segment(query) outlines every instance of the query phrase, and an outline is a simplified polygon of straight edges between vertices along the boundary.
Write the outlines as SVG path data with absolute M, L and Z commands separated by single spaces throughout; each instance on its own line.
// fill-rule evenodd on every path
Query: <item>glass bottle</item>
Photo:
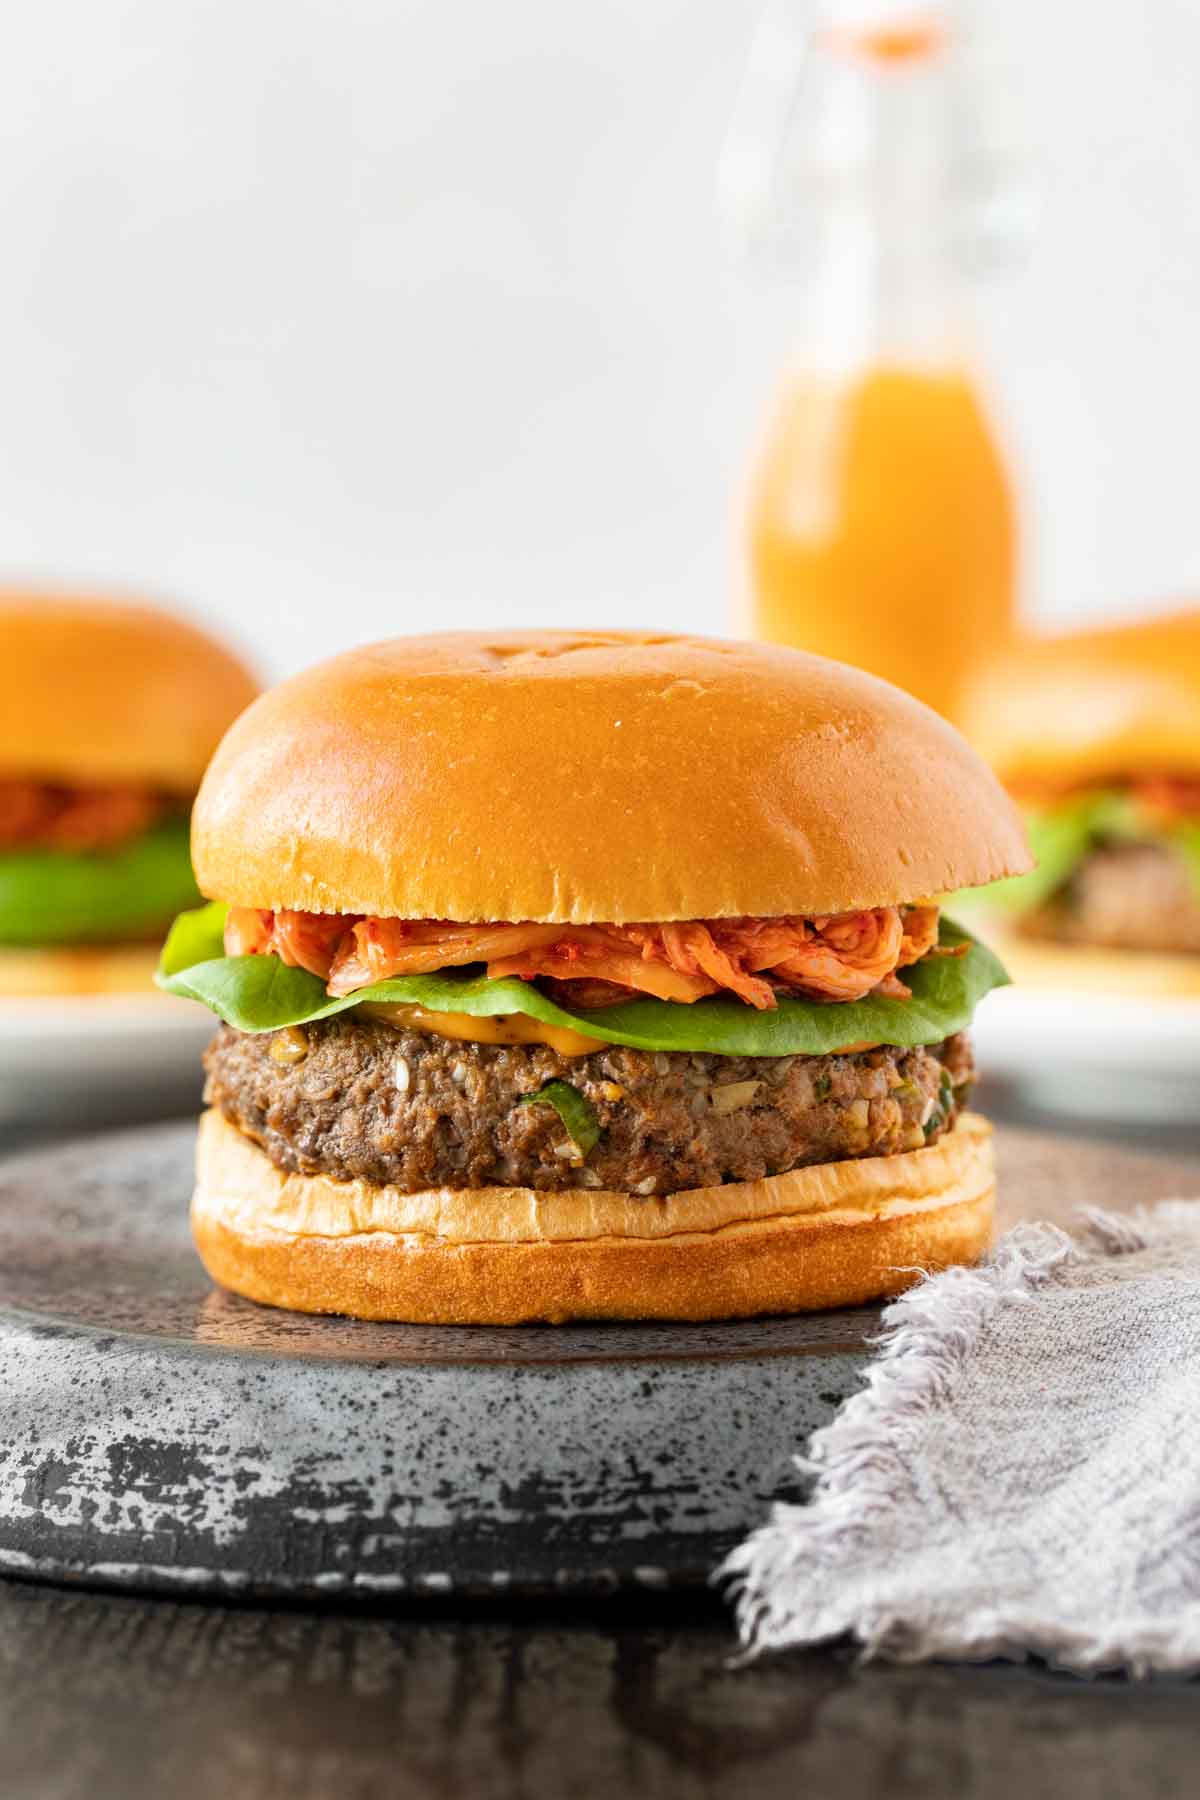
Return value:
M 1015 618 L 1018 543 L 1013 488 L 971 351 L 963 302 L 964 172 L 952 39 L 945 16 L 894 7 L 870 9 L 831 8 L 809 37 L 796 114 L 803 149 L 801 191 L 807 246 L 800 333 L 751 480 L 747 525 L 752 626 L 756 635 L 849 661 L 899 684 L 954 719 L 965 675 L 1004 640 Z

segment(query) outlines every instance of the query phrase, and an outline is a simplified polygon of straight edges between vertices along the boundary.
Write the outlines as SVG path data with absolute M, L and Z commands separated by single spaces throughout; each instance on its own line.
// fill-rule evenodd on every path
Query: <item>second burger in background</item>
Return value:
M 1200 612 L 1192 609 L 1125 625 L 1018 642 L 978 679 L 972 695 L 965 728 L 1024 810 L 1038 863 L 1035 871 L 990 891 L 986 898 L 1007 914 L 1020 937 L 1074 949 L 1143 953 L 1124 965 L 1141 986 L 1158 973 L 1167 987 L 1200 981 Z M 1107 985 L 1120 976 L 1121 960 L 1110 955 L 1090 965 Z
M 99 993 L 150 988 L 155 958 L 152 943 L 173 914 L 197 896 L 189 857 L 188 816 L 203 770 L 225 728 L 254 697 L 257 684 L 237 659 L 196 627 L 149 605 L 120 604 L 91 597 L 9 592 L 0 598 L 0 997 Z

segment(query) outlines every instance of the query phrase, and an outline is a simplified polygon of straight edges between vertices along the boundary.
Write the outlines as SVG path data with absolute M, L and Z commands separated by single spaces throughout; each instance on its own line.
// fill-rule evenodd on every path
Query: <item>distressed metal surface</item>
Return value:
M 850 1356 L 798 1369 L 786 1358 L 560 1365 L 387 1366 L 205 1353 L 110 1335 L 64 1336 L 60 1330 L 7 1321 L 0 1335 L 0 1377 L 12 1417 L 0 1459 L 0 1565 L 19 1573 L 81 1572 L 106 1581 L 297 1594 L 592 1584 L 701 1577 L 717 1552 L 789 1481 L 788 1455 L 854 1379 Z
M 15 1158 L 0 1170 L 0 1570 L 109 1585 L 302 1597 L 652 1586 L 703 1579 L 721 1551 L 781 1493 L 796 1492 L 791 1455 L 857 1381 L 868 1314 L 723 1327 L 443 1330 L 304 1318 L 257 1307 L 211 1289 L 191 1250 L 186 1221 L 192 1128 L 170 1125 Z
M 99 1138 L 0 1164 L 0 1570 L 115 1586 L 301 1598 L 650 1587 L 702 1580 L 723 1551 L 778 1498 L 798 1494 L 791 1456 L 858 1381 L 879 1316 L 873 1308 L 813 1317 L 720 1325 L 449 1330 L 305 1318 L 258 1307 L 212 1290 L 191 1250 L 186 1221 L 193 1130 L 173 1124 Z M 1015 1132 L 1001 1141 L 1007 1213 L 1061 1217 L 1080 1201 L 1119 1206 L 1200 1188 L 1197 1167 Z

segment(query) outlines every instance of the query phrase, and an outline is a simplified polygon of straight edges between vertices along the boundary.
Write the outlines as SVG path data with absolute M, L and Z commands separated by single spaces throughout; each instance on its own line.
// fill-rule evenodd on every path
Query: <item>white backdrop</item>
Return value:
M 757 7 L 749 0 L 106 0 L 43 0 L 12 15 L 0 64 L 0 570 L 9 575 L 129 583 L 168 595 L 228 630 L 274 674 L 347 641 L 430 624 L 573 620 L 724 628 L 730 616 L 736 489 L 783 347 L 780 319 L 723 275 L 713 213 L 714 168 Z M 1043 204 L 1028 262 L 987 298 L 986 340 L 1029 495 L 1027 594 L 1041 616 L 1060 618 L 1200 589 L 1195 453 L 1200 398 L 1200 10 L 1189 0 L 1106 0 L 1101 31 L 1091 0 L 1010 0 L 993 8 L 999 48 L 1022 72 L 1022 108 Z

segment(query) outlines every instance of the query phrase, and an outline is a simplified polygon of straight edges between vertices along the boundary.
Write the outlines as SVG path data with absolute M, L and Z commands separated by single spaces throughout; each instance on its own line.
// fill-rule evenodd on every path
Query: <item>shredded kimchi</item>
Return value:
M 1127 795 L 1150 824 L 1166 827 L 1183 822 L 1200 821 L 1200 776 L 1158 773 L 1100 779 L 1082 784 L 1032 777 L 1022 777 L 1011 781 L 1011 792 L 1020 803 L 1033 809 L 1056 809 L 1096 794 L 1114 793 Z
M 25 780 L 0 780 L 0 850 L 44 848 L 66 850 L 95 850 L 113 847 L 145 832 L 165 810 L 166 800 L 148 789 L 117 787 L 70 787 Z
M 1133 790 L 1136 798 L 1149 816 L 1165 825 L 1200 820 L 1200 777 L 1143 777 L 1133 785 Z
M 739 918 L 654 924 L 569 926 L 531 923 L 464 924 L 231 908 L 224 941 L 230 955 L 272 954 L 323 979 L 330 994 L 339 997 L 390 978 L 482 963 L 490 976 L 548 980 L 578 1007 L 605 1005 L 637 993 L 686 1004 L 724 991 L 759 1009 L 773 1009 L 781 992 L 835 1001 L 853 1001 L 873 992 L 904 999 L 909 992 L 896 973 L 935 950 L 938 934 L 938 908 L 932 905 L 869 909 L 818 917 Z

